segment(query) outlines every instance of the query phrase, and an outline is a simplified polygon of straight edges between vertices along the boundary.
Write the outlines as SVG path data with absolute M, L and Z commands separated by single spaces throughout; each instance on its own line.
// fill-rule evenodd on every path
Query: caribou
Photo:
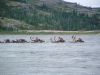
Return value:
M 65 41 L 62 37 L 58 37 L 57 41 L 55 36 L 54 39 L 54 41 L 51 37 L 50 39 L 52 43 L 64 43 Z

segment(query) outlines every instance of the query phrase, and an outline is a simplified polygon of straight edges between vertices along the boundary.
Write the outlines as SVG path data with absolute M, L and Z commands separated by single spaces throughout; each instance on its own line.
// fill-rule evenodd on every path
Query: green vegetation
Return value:
M 100 30 L 100 14 L 97 13 L 100 13 L 100 12 L 96 10 L 95 13 L 91 14 L 88 14 L 94 11 L 91 10 L 91 12 L 90 10 L 90 8 L 87 8 L 90 12 L 88 13 L 84 13 L 80 12 L 76 8 L 74 9 L 70 7 L 61 1 L 60 3 L 57 3 L 53 5 L 54 4 L 46 4 L 45 0 L 44 2 L 40 2 L 40 0 L 1 0 L 0 3 L 0 28 L 1 32 L 2 30 L 6 31 L 5 30 L 11 31 L 12 29 L 12 31 L 19 30 L 27 30 L 25 29 L 31 30 L 29 29 L 34 30 L 34 29 L 37 30 L 61 30 L 68 31 L 85 30 Z M 9 27 L 8 25 L 9 23 Z M 78 8 L 78 5 L 77 6 Z M 7 21 L 8 20 L 10 21 Z
M 7 35 L 5 34 L 11 35 L 15 34 L 13 35 L 17 34 L 15 35 L 25 35 L 23 34 L 28 35 L 32 35 L 30 34 L 34 35 L 32 34 L 38 35 L 42 34 L 40 35 L 44 34 L 42 35 L 46 34 L 44 35 L 54 34 L 58 34 L 63 35 L 67 34 L 65 35 L 69 34 L 73 34 L 71 35 L 75 34 L 79 34 L 78 35 L 83 34 L 87 35 L 85 34 L 100 34 L 100 31 L 57 31 L 43 30 L 31 30 L 33 31 L 27 30 L 20 30 L 16 31 L 0 31 L 0 36 L 2 34 L 3 35 Z
M 22 21 L 12 19 L 4 18 L 0 18 L 0 31 L 18 31 L 19 29 L 23 29 L 23 30 L 25 29 L 30 30 L 28 29 L 33 29 L 33 26 L 30 25 Z

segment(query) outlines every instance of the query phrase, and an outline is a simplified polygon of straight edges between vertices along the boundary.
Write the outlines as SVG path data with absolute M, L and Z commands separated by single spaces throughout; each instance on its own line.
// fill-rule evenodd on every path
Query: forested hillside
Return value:
M 0 30 L 18 30 L 28 29 L 35 30 L 70 30 L 68 31 L 75 30 L 100 30 L 100 8 L 96 8 L 86 7 L 79 5 L 75 3 L 63 2 L 65 1 L 59 0 L 0 0 Z M 11 22 L 7 23 L 4 22 L 7 22 L 7 19 L 10 19 Z

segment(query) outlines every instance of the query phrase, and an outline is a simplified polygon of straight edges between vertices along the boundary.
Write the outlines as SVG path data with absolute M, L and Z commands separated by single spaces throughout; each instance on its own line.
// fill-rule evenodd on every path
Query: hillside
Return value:
M 66 2 L 61 0 L 2 0 L 4 1 L 0 1 L 0 17 L 2 17 L 0 20 L 1 21 L 2 21 L 2 18 L 6 18 L 13 20 L 15 20 L 21 22 L 28 23 L 26 24 L 22 24 L 22 23 L 17 26 L 15 25 L 19 22 L 13 22 L 13 30 L 18 29 L 22 30 L 25 29 L 46 30 L 100 30 L 100 8 L 96 8 L 86 7 L 79 5 L 75 3 Z M 0 28 L 1 30 L 4 26 L 8 28 L 6 23 L 1 23 L 0 21 Z M 24 28 L 23 27 L 24 25 Z
M 24 22 L 12 19 L 5 18 L 1 18 L 0 16 L 0 30 L 16 30 L 25 29 L 30 30 L 28 29 L 33 29 L 34 27 Z

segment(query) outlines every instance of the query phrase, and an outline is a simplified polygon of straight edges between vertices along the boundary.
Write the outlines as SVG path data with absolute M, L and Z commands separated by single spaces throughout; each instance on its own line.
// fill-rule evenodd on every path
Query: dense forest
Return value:
M 82 30 L 100 30 L 100 8 L 93 10 L 93 8 L 87 7 L 82 7 L 84 8 L 90 11 L 87 13 L 88 12 L 83 13 L 85 12 L 80 12 L 78 8 L 83 6 L 81 6 L 76 4 L 75 6 L 77 7 L 73 7 L 73 8 L 67 5 L 67 3 L 61 0 L 58 1 L 60 2 L 56 2 L 58 0 L 54 0 L 55 2 L 57 4 L 52 4 L 52 1 L 51 4 L 47 1 L 45 0 L 44 1 L 40 0 L 0 0 L 0 30 L 15 30 L 16 28 L 19 29 L 23 30 L 23 29 L 40 30 L 65 30 L 69 31 Z M 3 19 L 5 20 L 5 18 L 9 19 L 13 19 L 19 21 L 24 22 L 30 26 L 32 27 L 24 27 L 24 28 L 22 27 L 18 28 L 15 26 L 16 27 L 11 26 L 7 26 L 3 25 L 6 23 L 2 23 Z M 81 7 L 80 9 L 82 9 Z

